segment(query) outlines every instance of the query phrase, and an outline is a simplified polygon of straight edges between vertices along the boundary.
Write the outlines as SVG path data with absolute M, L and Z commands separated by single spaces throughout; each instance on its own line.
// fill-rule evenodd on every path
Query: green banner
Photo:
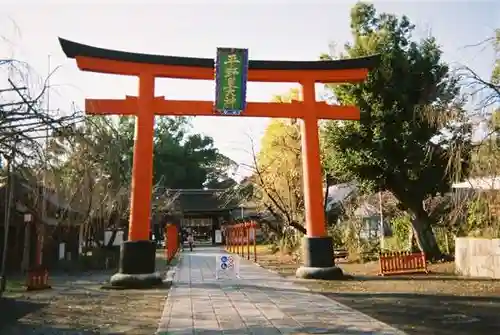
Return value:
M 228 115 L 240 115 L 245 108 L 246 104 L 246 90 L 248 70 L 248 49 L 218 48 L 217 55 L 215 72 L 216 80 L 216 90 L 215 109 L 219 112 Z

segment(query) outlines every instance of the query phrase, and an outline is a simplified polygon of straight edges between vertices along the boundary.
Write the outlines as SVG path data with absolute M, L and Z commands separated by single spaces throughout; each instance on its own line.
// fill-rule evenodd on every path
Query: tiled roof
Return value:
M 239 203 L 236 198 L 232 197 L 227 190 L 219 189 L 169 189 L 164 191 L 164 192 L 172 195 L 175 199 L 175 208 L 180 211 L 185 213 L 188 212 L 209 212 L 227 210 L 239 207 Z

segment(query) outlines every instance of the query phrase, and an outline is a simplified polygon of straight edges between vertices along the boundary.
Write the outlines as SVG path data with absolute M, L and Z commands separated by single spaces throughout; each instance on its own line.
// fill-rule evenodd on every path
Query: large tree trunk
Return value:
M 427 260 L 436 260 L 442 258 L 442 254 L 437 243 L 432 227 L 432 220 L 423 206 L 423 199 L 418 199 L 418 196 L 413 195 L 406 190 L 401 188 L 398 180 L 394 180 L 391 189 L 393 193 L 404 206 L 404 209 L 411 211 L 414 217 L 412 220 L 412 226 L 415 239 L 420 250 L 425 253 Z
M 420 250 L 424 252 L 428 260 L 436 260 L 442 258 L 442 253 L 438 245 L 431 225 L 432 221 L 426 211 L 420 206 L 413 210 L 415 217 L 412 221 L 412 226 L 415 238 L 416 241 Z

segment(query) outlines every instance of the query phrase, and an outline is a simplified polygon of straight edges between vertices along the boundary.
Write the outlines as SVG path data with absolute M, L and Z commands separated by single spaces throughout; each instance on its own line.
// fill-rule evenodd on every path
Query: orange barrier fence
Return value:
M 48 270 L 43 268 L 38 268 L 30 270 L 27 274 L 26 289 L 29 291 L 48 289 L 52 288 L 51 287 L 48 283 Z
M 426 260 L 424 252 L 419 253 L 403 252 L 391 252 L 389 253 L 380 253 L 379 255 L 380 271 L 379 275 L 405 274 L 414 273 L 428 273 Z
M 167 260 L 168 263 L 170 263 L 177 253 L 179 248 L 179 238 L 177 226 L 174 224 L 167 224 L 165 230 L 165 256 Z
M 253 261 L 256 262 L 257 260 L 256 236 L 258 226 L 256 222 L 252 221 L 248 221 L 248 222 L 228 224 L 225 229 L 225 236 L 226 250 L 230 252 L 235 253 L 250 260 L 252 254 Z

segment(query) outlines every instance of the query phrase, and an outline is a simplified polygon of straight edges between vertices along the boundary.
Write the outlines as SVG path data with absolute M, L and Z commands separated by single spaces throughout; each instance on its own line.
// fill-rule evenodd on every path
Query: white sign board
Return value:
M 65 243 L 60 243 L 59 246 L 59 252 L 58 257 L 59 255 L 59 260 L 60 260 L 64 259 L 65 255 Z
M 224 254 L 216 256 L 216 279 L 219 279 L 219 275 L 220 273 L 224 273 L 228 274 L 232 272 L 234 273 L 237 278 L 239 278 L 239 257 L 236 257 L 229 254 Z
M 115 238 L 113 242 L 113 246 L 120 246 L 123 242 L 123 231 L 119 230 L 121 231 L 117 231 L 116 234 Z M 113 234 L 113 231 L 108 230 L 104 232 L 104 243 L 106 246 L 109 242 Z
M 215 243 L 222 243 L 222 234 L 221 230 L 215 230 Z

